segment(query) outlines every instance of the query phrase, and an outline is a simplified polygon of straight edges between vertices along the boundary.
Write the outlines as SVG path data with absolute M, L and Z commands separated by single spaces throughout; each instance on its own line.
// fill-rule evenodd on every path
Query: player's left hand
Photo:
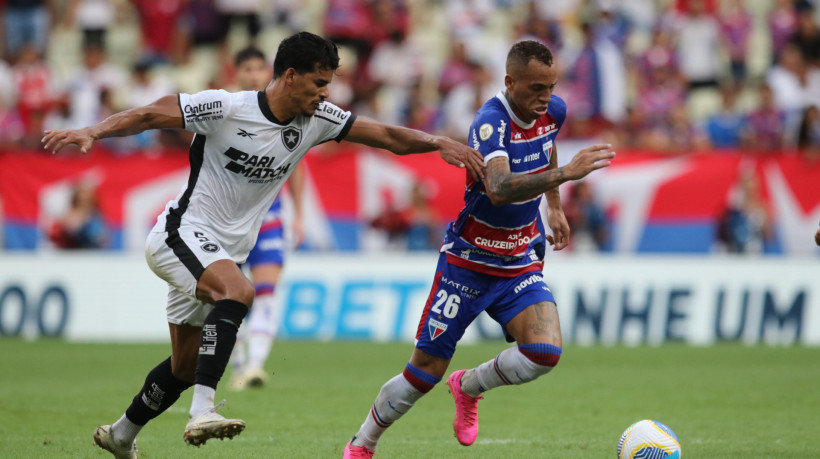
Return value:
M 484 180 L 484 158 L 478 151 L 451 139 L 444 137 L 445 141 L 441 144 L 440 151 L 441 157 L 450 164 L 460 168 L 466 168 L 472 176 L 475 181 Z
M 561 209 L 551 209 L 548 213 L 548 224 L 554 234 L 546 236 L 548 242 L 553 246 L 553 250 L 558 251 L 562 250 L 569 244 L 570 228 L 565 215 Z

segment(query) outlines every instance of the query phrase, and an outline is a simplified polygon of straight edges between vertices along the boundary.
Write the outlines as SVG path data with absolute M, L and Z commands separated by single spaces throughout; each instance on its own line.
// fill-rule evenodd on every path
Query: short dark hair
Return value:
M 236 54 L 234 63 L 235 67 L 239 67 L 240 65 L 246 61 L 254 59 L 261 59 L 262 61 L 266 61 L 266 56 L 262 51 L 255 47 L 250 46 L 241 50 Z
M 508 54 L 506 62 L 507 74 L 511 73 L 511 67 L 520 66 L 526 68 L 531 60 L 534 59 L 548 66 L 553 65 L 553 56 L 550 50 L 546 46 L 539 42 L 532 40 L 525 40 L 517 43 L 513 45 Z
M 338 48 L 332 41 L 306 31 L 302 31 L 284 39 L 279 46 L 274 60 L 273 71 L 274 79 L 280 77 L 290 68 L 294 68 L 297 73 L 303 74 L 315 71 L 317 68 L 335 71 L 339 66 Z

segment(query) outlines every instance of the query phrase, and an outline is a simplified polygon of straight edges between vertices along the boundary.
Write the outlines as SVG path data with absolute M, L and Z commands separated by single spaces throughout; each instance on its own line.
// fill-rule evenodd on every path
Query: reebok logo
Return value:
M 258 135 L 259 134 L 252 133 L 245 130 L 241 128 L 238 128 L 239 132 L 237 134 L 238 136 L 245 137 L 253 141 L 253 137 Z
M 199 351 L 199 355 L 215 355 L 216 348 L 217 342 L 217 332 L 214 324 L 204 324 L 202 330 L 202 342 Z

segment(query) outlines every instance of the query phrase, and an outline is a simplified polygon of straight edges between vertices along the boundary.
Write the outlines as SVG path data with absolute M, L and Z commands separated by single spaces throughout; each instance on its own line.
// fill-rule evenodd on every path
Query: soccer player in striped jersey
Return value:
M 555 299 L 543 278 L 545 249 L 549 243 L 557 251 L 567 247 L 570 230 L 562 209 L 558 186 L 567 181 L 581 179 L 593 171 L 608 166 L 614 156 L 608 145 L 595 145 L 582 150 L 565 166 L 558 168 L 555 138 L 566 117 L 566 103 L 553 93 L 558 75 L 550 49 L 535 41 L 523 41 L 512 46 L 506 61 L 505 89 L 491 99 L 479 110 L 469 131 L 469 143 L 483 154 L 486 170 L 483 182 L 468 177 L 463 210 L 447 229 L 429 296 L 418 327 L 416 347 L 403 371 L 384 384 L 358 432 L 345 447 L 344 458 L 372 457 L 382 434 L 442 379 L 459 341 L 468 325 L 484 310 L 502 326 L 508 341 L 517 343 L 476 368 L 455 370 L 448 378 L 447 384 L 455 402 L 454 431 L 459 442 L 466 446 L 473 444 L 478 434 L 477 405 L 483 393 L 498 386 L 530 382 L 552 370 L 559 361 L 562 343 Z M 546 233 L 539 211 L 542 195 L 546 196 L 551 234 Z
M 136 436 L 146 423 L 168 409 L 190 385 L 195 387 L 183 438 L 188 444 L 200 445 L 212 438 L 233 437 L 245 428 L 244 420 L 228 419 L 216 412 L 224 404 L 214 405 L 215 390 L 229 361 L 238 329 L 254 300 L 254 287 L 236 265 L 245 262 L 256 240 L 265 214 L 284 183 L 310 148 L 324 142 L 346 140 L 404 155 L 438 150 L 448 163 L 469 169 L 476 179 L 484 175 L 480 153 L 449 138 L 430 135 L 420 131 L 385 124 L 347 112 L 326 101 L 330 83 L 339 64 L 338 48 L 330 41 L 305 31 L 282 40 L 274 60 L 273 79 L 263 91 L 243 91 L 234 93 L 218 90 L 166 96 L 147 106 L 120 112 L 93 126 L 75 130 L 46 131 L 42 141 L 54 153 L 73 143 L 86 153 L 97 138 L 133 135 L 148 129 L 184 128 L 195 133 L 189 152 L 191 174 L 181 193 L 167 204 L 147 238 L 145 255 L 151 269 L 169 285 L 166 312 L 171 338 L 172 354 L 148 373 L 143 386 L 121 418 L 113 424 L 98 427 L 93 434 L 96 444 L 119 458 L 136 458 Z
M 266 213 L 257 240 L 246 261 L 255 290 L 253 305 L 244 325 L 240 328 L 231 358 L 232 373 L 230 388 L 238 391 L 250 387 L 262 387 L 267 381 L 267 374 L 263 368 L 272 347 L 278 327 L 275 295 L 285 260 L 286 243 L 281 196 L 278 195 Z M 270 80 L 270 68 L 262 51 L 253 46 L 238 51 L 235 58 L 236 79 L 241 91 L 263 91 Z M 303 237 L 301 211 L 304 180 L 304 167 L 300 163 L 289 178 L 288 182 L 294 206 L 293 219 L 290 227 L 297 246 Z

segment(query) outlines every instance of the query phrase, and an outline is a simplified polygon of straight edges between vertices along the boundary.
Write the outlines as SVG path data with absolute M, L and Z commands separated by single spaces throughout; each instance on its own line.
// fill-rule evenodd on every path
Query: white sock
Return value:
M 127 418 L 124 413 L 121 418 L 112 425 L 111 432 L 112 438 L 114 442 L 121 446 L 127 447 L 131 445 L 142 428 L 142 426 L 135 424 Z
M 256 296 L 251 311 L 248 326 L 249 331 L 248 348 L 248 367 L 254 369 L 259 369 L 263 368 L 274 342 L 278 326 L 276 310 L 276 298 L 274 294 L 270 293 L 266 293 Z
M 352 442 L 353 446 L 363 446 L 375 451 L 379 439 L 389 426 L 409 410 L 419 398 L 421 398 L 424 394 L 411 385 L 403 375 L 399 374 L 391 379 L 383 385 L 371 409 Z
M 242 325 L 239 330 L 234 348 L 231 355 L 230 363 L 234 376 L 238 375 L 243 372 L 248 360 L 247 343 L 247 338 L 243 335 L 247 335 L 247 331 L 246 326 Z
M 199 384 L 195 384 L 194 389 L 192 403 L 189 413 L 191 420 L 209 409 L 214 407 L 215 389 L 210 387 Z
M 511 347 L 498 354 L 496 358 L 482 364 L 464 373 L 461 380 L 462 390 L 468 395 L 475 397 L 482 393 L 499 386 L 513 384 L 522 384 L 536 379 L 540 376 L 549 372 L 554 367 L 537 364 L 524 355 L 518 347 Z

